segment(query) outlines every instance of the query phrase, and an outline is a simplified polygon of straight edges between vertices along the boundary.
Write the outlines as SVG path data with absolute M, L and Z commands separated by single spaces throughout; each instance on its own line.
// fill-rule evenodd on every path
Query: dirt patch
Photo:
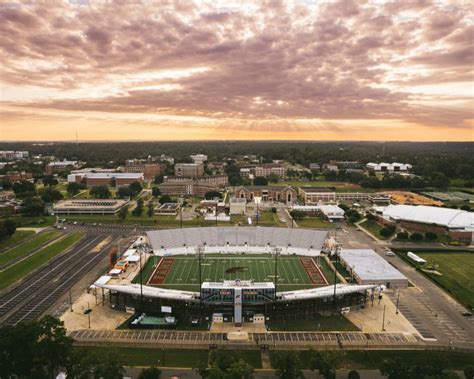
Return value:
M 225 271 L 226 274 L 239 273 L 245 272 L 248 271 L 248 267 L 231 267 Z

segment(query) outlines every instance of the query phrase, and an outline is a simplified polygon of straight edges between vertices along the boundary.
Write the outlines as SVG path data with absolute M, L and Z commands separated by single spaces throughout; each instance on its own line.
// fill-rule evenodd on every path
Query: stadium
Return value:
M 240 227 L 206 227 L 159 230 L 147 232 L 147 238 L 137 242 L 126 254 L 125 261 L 131 263 L 139 261 L 135 276 L 122 275 L 119 269 L 112 270 L 111 275 L 100 277 L 95 286 L 109 291 L 111 307 L 133 313 L 159 314 L 168 313 L 180 318 L 210 320 L 219 317 L 238 326 L 245 322 L 255 322 L 259 320 L 286 320 L 318 317 L 358 309 L 365 306 L 367 299 L 373 297 L 377 284 L 346 284 L 339 280 L 330 261 L 323 252 L 330 253 L 331 247 L 327 232 L 313 229 L 287 229 L 271 227 Z

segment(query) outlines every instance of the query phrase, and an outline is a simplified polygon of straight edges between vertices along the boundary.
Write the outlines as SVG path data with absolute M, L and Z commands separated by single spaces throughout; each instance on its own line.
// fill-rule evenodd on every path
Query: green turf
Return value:
M 35 236 L 27 241 L 12 249 L 4 253 L 0 254 L 0 266 L 10 262 L 15 259 L 21 258 L 21 257 L 26 255 L 41 245 L 50 241 L 57 237 L 61 233 L 54 231 L 50 231 L 48 232 L 39 234 Z
M 368 231 L 374 236 L 379 239 L 383 240 L 387 239 L 387 238 L 380 235 L 380 231 L 383 227 L 383 226 L 374 221 L 370 220 L 367 220 L 360 224 L 360 226 Z
M 14 245 L 30 237 L 36 233 L 33 231 L 17 230 L 10 238 L 6 238 L 1 240 L 0 243 L 0 251 L 9 249 L 10 248 Z
M 37 216 L 33 217 L 25 216 L 18 215 L 20 216 L 14 216 L 8 217 L 12 220 L 17 224 L 17 227 L 46 227 L 52 225 L 53 225 L 56 220 L 56 217 L 52 216 Z
M 460 301 L 474 309 L 474 253 L 466 252 L 441 251 L 433 252 L 418 251 L 414 252 L 428 262 L 420 268 L 433 267 L 443 275 L 438 275 L 424 271 L 427 276 L 444 288 Z M 407 258 L 412 264 L 414 263 Z
M 296 221 L 299 227 L 304 228 L 335 228 L 336 226 L 335 224 L 323 219 L 316 217 L 306 217 L 304 218 Z
M 300 319 L 274 322 L 270 321 L 269 326 L 269 330 L 274 331 L 359 331 L 360 329 L 342 315 L 338 315 L 334 316 L 326 316 L 313 319 Z
M 51 244 L 29 257 L 10 267 L 4 271 L 0 272 L 0 289 L 4 288 L 14 283 L 38 268 L 57 255 L 61 253 L 78 241 L 84 236 L 80 233 L 74 233 L 68 235 L 64 238 Z
M 270 281 L 274 281 L 274 271 L 275 265 L 273 259 L 266 256 L 254 256 L 250 255 L 242 256 L 229 256 L 209 256 L 205 257 L 202 263 L 202 281 L 217 281 L 237 279 L 246 280 L 252 279 L 257 282 Z M 300 262 L 298 257 L 280 257 L 278 261 L 278 287 L 282 290 L 300 289 L 313 287 L 307 274 Z M 173 265 L 165 281 L 165 285 L 176 288 L 189 288 L 198 289 L 199 268 L 197 259 L 193 256 L 187 257 L 175 257 Z M 226 270 L 236 267 L 242 267 L 246 271 L 235 273 L 226 273 Z

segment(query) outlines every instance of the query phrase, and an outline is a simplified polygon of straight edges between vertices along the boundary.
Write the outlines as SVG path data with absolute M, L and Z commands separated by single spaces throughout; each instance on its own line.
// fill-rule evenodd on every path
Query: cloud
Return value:
M 465 94 L 451 94 L 451 100 L 462 99 L 465 108 L 448 109 L 441 99 L 439 107 L 430 93 L 413 95 L 409 87 L 431 83 L 448 88 L 451 82 L 472 82 L 473 40 L 472 10 L 466 5 L 453 5 L 424 1 L 388 2 L 382 6 L 369 2 L 295 3 L 270 1 L 257 6 L 255 2 L 203 2 L 143 2 L 140 6 L 127 2 L 111 2 L 90 4 L 61 3 L 0 4 L 0 48 L 4 61 L 0 68 L 0 80 L 6 85 L 27 91 L 32 87 L 45 90 L 42 96 L 4 100 L 5 105 L 28 109 L 47 109 L 82 112 L 165 114 L 203 116 L 217 119 L 259 120 L 287 125 L 290 119 L 354 120 L 363 119 L 396 119 L 432 126 L 469 126 L 468 120 L 474 118 L 471 101 L 466 101 Z M 160 76 L 164 71 L 189 72 L 185 75 Z M 427 100 L 434 104 L 427 108 Z

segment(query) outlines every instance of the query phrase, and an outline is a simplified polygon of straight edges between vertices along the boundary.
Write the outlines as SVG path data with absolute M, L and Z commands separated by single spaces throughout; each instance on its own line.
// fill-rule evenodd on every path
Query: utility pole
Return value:
M 396 314 L 400 313 L 399 312 L 399 303 L 400 293 L 400 289 L 398 289 L 397 294 L 396 310 Z
M 334 293 L 333 298 L 334 306 L 336 306 L 336 294 L 337 276 L 337 266 L 340 250 L 340 246 L 336 241 L 336 245 L 334 253 L 335 257 L 334 268 Z
M 385 331 L 385 326 L 384 328 L 385 322 L 385 317 L 386 305 L 384 305 L 383 315 L 382 330 L 383 331 Z
M 258 227 L 259 223 L 259 203 L 258 201 L 256 202 L 257 208 L 256 219 L 257 225 Z
M 140 307 L 143 308 L 143 279 L 142 260 L 142 247 L 141 243 L 138 247 L 139 251 L 140 263 L 140 268 L 139 266 L 140 272 Z M 143 310 L 142 308 L 141 310 Z
M 218 200 L 216 197 L 215 201 L 216 200 L 215 216 L 215 224 L 217 227 L 218 223 Z
M 71 289 L 70 288 L 69 293 L 70 307 L 70 311 L 73 312 L 73 308 L 72 297 Z
M 180 202 L 180 228 L 184 227 L 183 226 L 182 213 L 183 204 L 184 203 Z

